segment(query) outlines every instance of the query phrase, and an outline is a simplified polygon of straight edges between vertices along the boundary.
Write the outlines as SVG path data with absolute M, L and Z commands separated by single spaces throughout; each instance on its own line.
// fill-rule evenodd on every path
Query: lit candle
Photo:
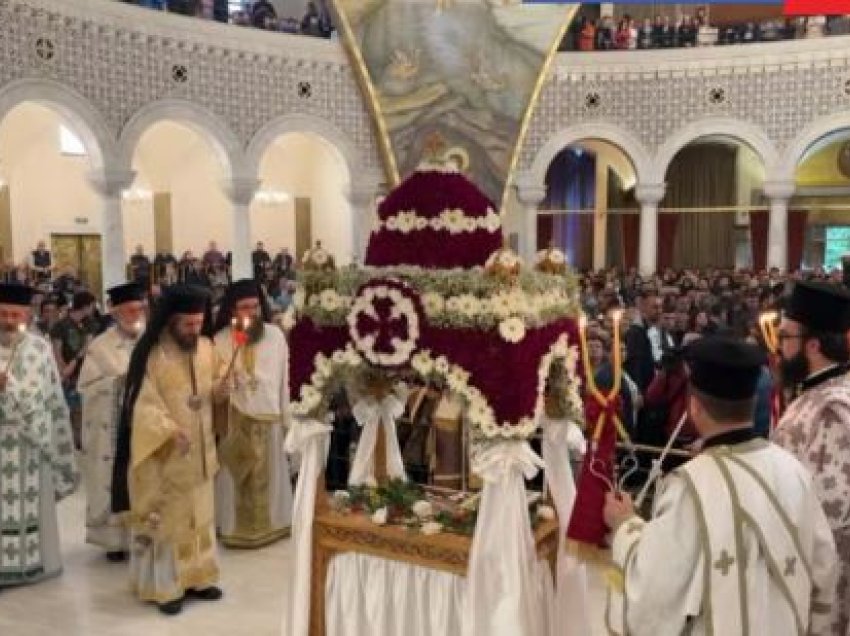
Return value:
M 25 323 L 19 323 L 17 327 L 17 331 L 22 334 L 26 331 L 27 327 Z
M 622 380 L 622 353 L 620 327 L 623 313 L 621 309 L 617 309 L 612 312 L 613 326 L 614 326 L 613 343 L 613 380 L 611 393 L 609 395 L 609 399 L 613 399 L 619 394 Z
M 777 317 L 777 313 L 773 311 L 762 313 L 759 318 L 759 323 L 763 338 L 768 349 L 774 355 L 778 350 L 778 336 L 775 327 L 775 321 Z

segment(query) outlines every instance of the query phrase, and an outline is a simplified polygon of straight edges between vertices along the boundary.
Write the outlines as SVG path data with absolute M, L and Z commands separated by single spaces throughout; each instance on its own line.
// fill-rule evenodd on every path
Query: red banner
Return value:
M 785 0 L 784 5 L 784 15 L 823 15 L 850 14 L 850 0 Z

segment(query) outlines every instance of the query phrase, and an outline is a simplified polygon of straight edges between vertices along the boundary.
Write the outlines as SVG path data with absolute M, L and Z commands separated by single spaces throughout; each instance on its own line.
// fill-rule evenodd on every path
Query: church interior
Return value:
M 533 0 L 0 0 L 0 633 L 4 636 L 225 636 L 573 636 L 686 634 L 850 636 L 850 41 L 850 2 L 826 1 L 579 3 Z

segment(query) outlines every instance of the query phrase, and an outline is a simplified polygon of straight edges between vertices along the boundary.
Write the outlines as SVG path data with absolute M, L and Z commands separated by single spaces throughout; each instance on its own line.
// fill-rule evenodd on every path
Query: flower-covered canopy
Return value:
M 577 297 L 574 278 L 567 271 L 523 270 L 520 258 L 502 246 L 501 219 L 488 199 L 459 172 L 431 166 L 413 174 L 382 202 L 370 240 L 365 267 L 339 269 L 305 268 L 300 275 L 301 286 L 294 301 L 298 315 L 291 333 L 291 388 L 295 413 L 303 417 L 322 417 L 337 375 L 370 368 L 390 375 L 402 373 L 445 386 L 464 402 L 474 438 L 526 438 L 535 432 L 544 404 L 543 396 L 551 364 L 558 360 L 572 379 L 576 379 Z M 582 420 L 577 381 L 573 381 L 569 408 L 578 420 Z

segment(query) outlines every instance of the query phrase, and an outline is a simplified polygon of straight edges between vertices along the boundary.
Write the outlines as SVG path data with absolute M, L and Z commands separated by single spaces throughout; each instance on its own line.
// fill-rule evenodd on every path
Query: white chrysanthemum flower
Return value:
M 388 231 L 398 231 L 399 227 L 398 218 L 393 216 L 387 218 L 385 222 L 385 226 Z
M 428 219 L 421 217 L 415 217 L 415 230 L 420 231 L 425 230 L 429 225 Z
M 445 211 L 440 215 L 443 221 L 446 229 L 452 234 L 457 234 L 461 232 L 465 229 L 465 217 L 463 211 L 459 209 L 450 209 Z
M 319 294 L 320 305 L 322 309 L 328 312 L 333 312 L 339 310 L 342 305 L 340 295 L 333 289 L 325 289 Z
M 309 413 L 319 406 L 321 402 L 321 393 L 312 386 L 308 385 L 303 385 L 300 393 L 301 401 L 301 405 L 305 413 Z
M 411 365 L 421 376 L 428 376 L 433 370 L 433 362 L 428 351 L 421 351 L 411 358 Z
M 469 294 L 463 294 L 457 297 L 458 305 L 458 312 L 467 317 L 473 317 L 479 312 L 479 304 L 477 298 Z
M 445 308 L 445 301 L 441 295 L 435 292 L 427 292 L 422 297 L 422 302 L 426 315 L 432 317 L 441 314 Z
M 511 315 L 513 307 L 510 296 L 504 293 L 500 293 L 490 297 L 490 309 L 491 313 L 500 318 L 505 318 Z
M 331 359 L 334 365 L 344 365 L 346 362 L 345 350 L 337 350 L 332 353 Z
M 323 353 L 317 353 L 314 359 L 314 365 L 317 373 L 324 377 L 329 377 L 332 372 L 332 365 L 331 360 L 327 358 Z
M 565 254 L 561 251 L 557 249 L 552 249 L 549 254 L 549 259 L 552 263 L 560 265 L 566 263 L 566 258 Z
M 508 250 L 504 250 L 499 253 L 498 258 L 498 264 L 506 268 L 512 268 L 519 264 L 519 260 L 517 256 Z
M 416 502 L 410 507 L 412 511 L 418 518 L 427 518 L 433 516 L 434 512 L 433 506 L 430 501 L 424 500 L 420 500 Z
M 429 224 L 432 230 L 437 231 L 441 231 L 447 228 L 444 221 L 441 217 L 431 218 Z
M 330 255 L 322 248 L 315 248 L 312 252 L 311 260 L 316 264 L 321 266 L 326 264 L 330 260 Z
M 474 217 L 466 217 L 464 220 L 464 228 L 466 232 L 473 232 L 477 230 L 478 226 L 477 219 Z
M 382 507 L 374 512 L 371 517 L 371 521 L 375 524 L 381 526 L 387 524 L 388 512 L 386 507 Z
M 443 527 L 440 523 L 434 521 L 430 521 L 422 524 L 421 529 L 422 534 L 427 535 L 433 535 L 437 534 L 441 532 Z
M 446 375 L 449 369 L 449 363 L 445 356 L 439 356 L 434 363 L 434 369 L 439 375 L 444 376 Z
M 450 313 L 460 313 L 460 302 L 459 297 L 452 296 L 448 298 L 445 302 L 445 309 Z
M 501 219 L 499 215 L 491 211 L 487 215 L 484 219 L 483 227 L 489 232 L 492 233 L 499 231 L 501 228 Z
M 319 295 L 314 294 L 309 297 L 307 303 L 308 307 L 312 308 L 316 308 L 320 306 L 321 300 Z
M 523 340 L 526 334 L 526 330 L 525 325 L 521 319 L 516 317 L 513 317 L 502 320 L 499 324 L 498 330 L 502 338 L 509 343 L 516 344 Z

